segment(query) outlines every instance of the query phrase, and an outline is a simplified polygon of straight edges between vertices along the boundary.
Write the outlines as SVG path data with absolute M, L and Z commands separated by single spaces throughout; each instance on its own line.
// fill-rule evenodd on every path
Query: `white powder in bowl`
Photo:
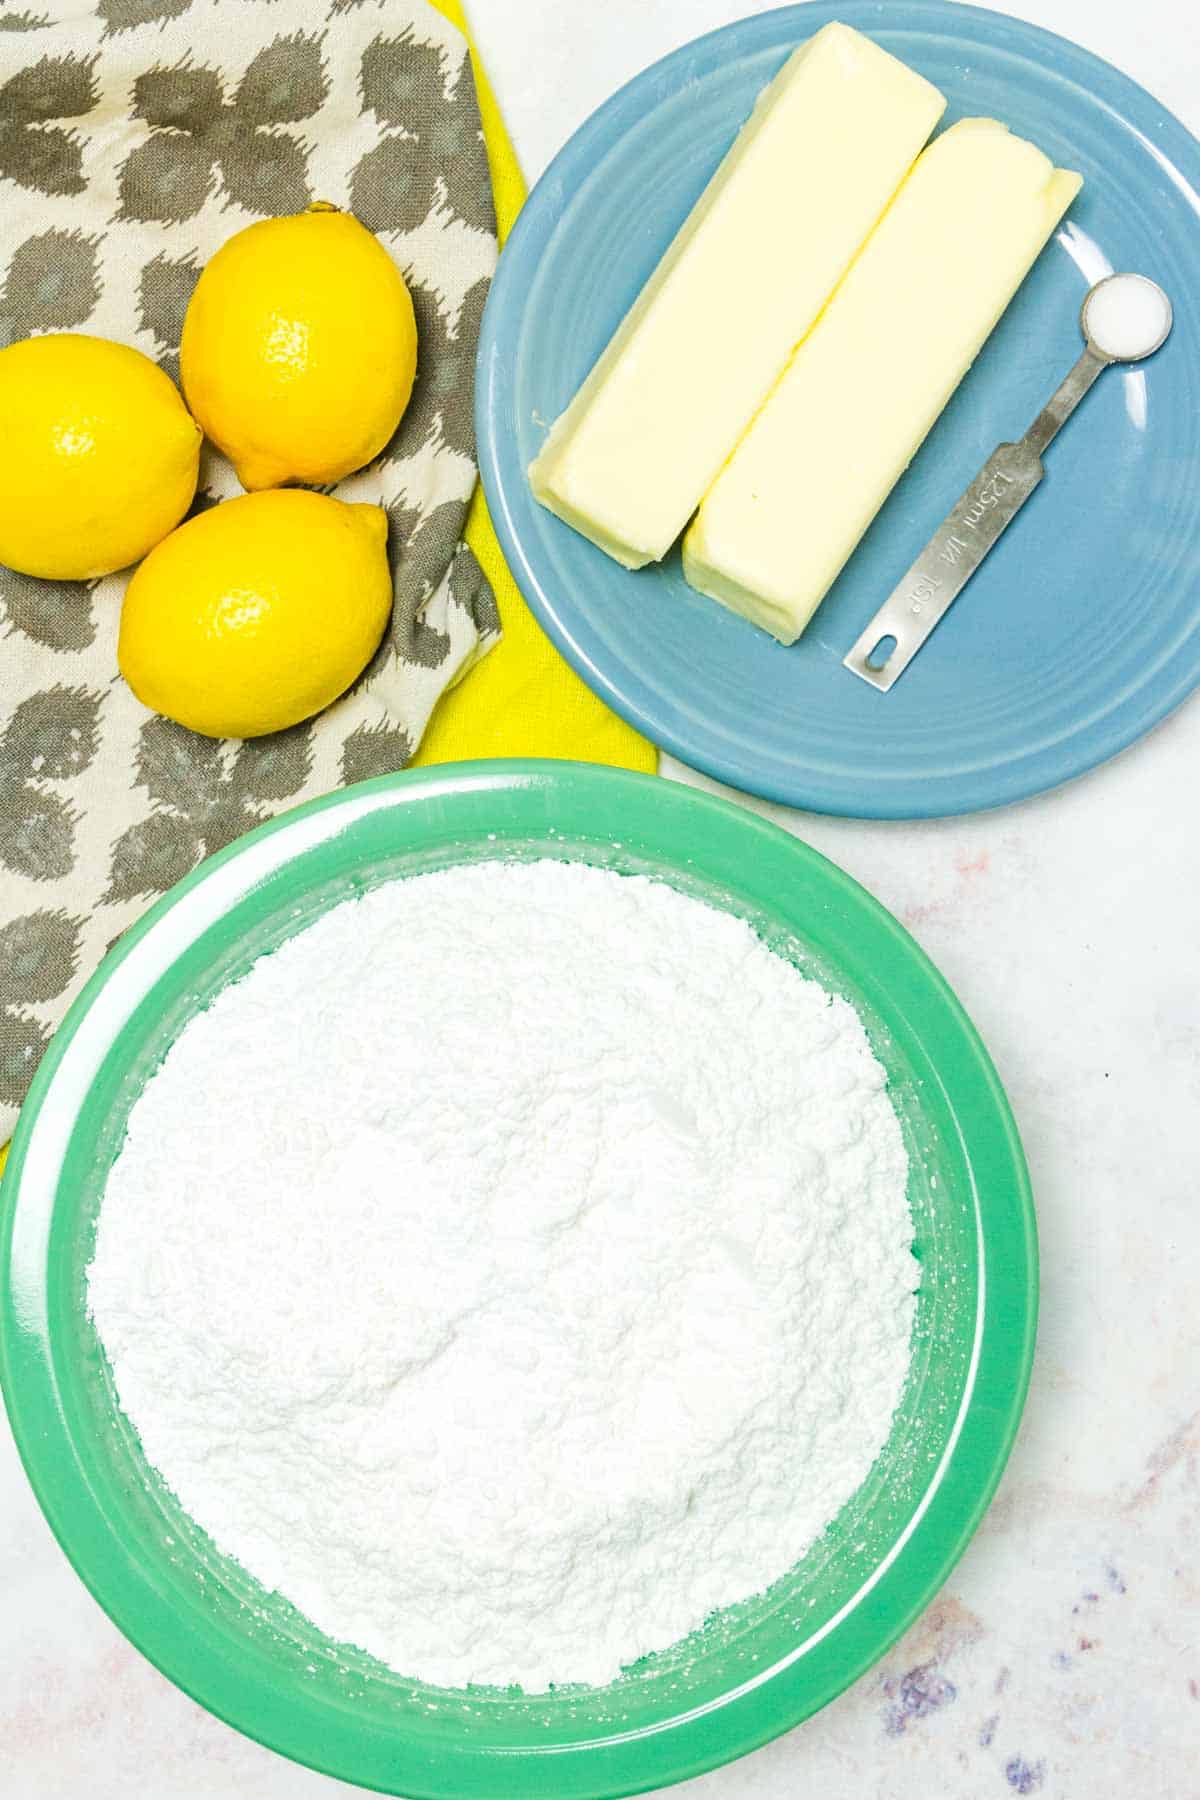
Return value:
M 218 1546 L 335 1640 L 359 1646 L 406 1675 L 445 1685 L 600 1683 L 786 1573 L 862 1482 L 887 1436 L 907 1371 L 916 1279 L 903 1142 L 881 1070 L 854 1009 L 769 951 L 746 924 L 650 880 L 544 860 L 527 866 L 491 862 L 394 882 L 334 909 L 258 963 L 185 1028 L 137 1102 L 104 1195 L 88 1282 L 90 1310 L 147 1458 Z

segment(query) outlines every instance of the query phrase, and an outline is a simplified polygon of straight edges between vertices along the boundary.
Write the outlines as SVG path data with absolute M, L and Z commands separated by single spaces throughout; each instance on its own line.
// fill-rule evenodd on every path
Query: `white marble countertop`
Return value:
M 1200 1792 L 1200 1418 L 1196 1286 L 1197 1123 L 1200 1118 L 1200 833 L 1195 829 L 1200 702 L 1194 701 L 1137 747 L 1064 791 L 981 818 L 910 825 L 839 821 L 761 809 L 847 868 L 903 920 L 953 983 L 987 1040 L 1017 1111 L 1037 1192 L 1043 1260 L 1042 1332 L 1026 1420 L 996 1503 L 942 1595 L 888 1658 L 816 1719 L 753 1756 L 677 1790 L 703 1800 L 781 1800 L 816 1792 L 832 1800 L 974 1800 L 1032 1793 L 1063 1800 L 1194 1800 Z M 79 1584 L 44 1525 L 0 1420 L 0 1794 L 7 1800 L 329 1800 L 356 1791 L 296 1768 L 222 1726 L 174 1690 L 122 1639 Z M 480 44 L 529 178 L 616 84 L 684 39 L 758 8 L 752 0 L 470 0 Z M 1008 9 L 1067 35 L 1122 66 L 1200 133 L 1200 8 L 1188 0 L 1031 0 Z

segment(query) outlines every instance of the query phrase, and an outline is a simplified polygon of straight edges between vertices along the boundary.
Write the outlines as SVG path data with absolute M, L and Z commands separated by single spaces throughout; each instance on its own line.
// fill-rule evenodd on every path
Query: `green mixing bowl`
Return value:
M 120 1628 L 166 1675 L 211 1711 L 272 1748 L 346 1781 L 409 1797 L 614 1796 L 677 1781 L 750 1750 L 816 1711 L 875 1662 L 929 1601 L 970 1538 L 994 1488 L 1017 1428 L 1032 1356 L 1036 1307 L 1036 1235 L 1026 1171 L 1012 1116 L 983 1046 L 945 983 L 902 928 L 853 881 L 800 842 L 737 807 L 666 782 L 588 765 L 495 761 L 399 775 L 349 789 L 280 817 L 202 865 L 127 932 L 68 1014 L 25 1104 L 0 1197 L 0 1370 L 15 1435 L 41 1506 L 75 1568 Z M 436 1691 L 322 1638 L 299 1614 L 218 1553 L 149 1468 L 115 1402 L 108 1366 L 84 1313 L 84 1274 L 102 1190 L 136 1095 L 186 1021 L 261 954 L 338 902 L 394 877 L 485 858 L 549 856 L 653 875 L 751 920 L 767 941 L 854 1003 L 887 1070 L 912 1161 L 910 1196 L 922 1273 L 911 1375 L 889 1439 L 867 1482 L 800 1564 L 775 1587 L 604 1689 L 567 1689 L 531 1699 L 495 1690 Z

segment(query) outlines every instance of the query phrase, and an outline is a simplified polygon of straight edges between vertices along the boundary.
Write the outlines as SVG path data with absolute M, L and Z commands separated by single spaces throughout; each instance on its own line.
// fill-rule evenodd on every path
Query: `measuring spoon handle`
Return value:
M 846 667 L 881 691 L 887 692 L 912 660 L 1044 474 L 1041 458 L 1026 440 L 999 445 L 843 660 Z M 895 645 L 886 656 L 872 657 L 883 640 L 895 638 Z
M 845 657 L 844 666 L 884 693 L 901 675 L 1043 477 L 1042 453 L 1112 359 L 1088 346 L 1019 442 L 999 445 Z M 872 656 L 884 640 L 895 638 L 895 647 L 884 656 Z
M 1040 456 L 1089 390 L 1097 378 L 1114 360 L 1088 345 L 1028 430 L 1023 441 Z

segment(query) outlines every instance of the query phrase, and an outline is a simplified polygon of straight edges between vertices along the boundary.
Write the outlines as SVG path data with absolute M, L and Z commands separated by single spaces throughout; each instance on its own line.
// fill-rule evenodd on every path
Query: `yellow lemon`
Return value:
M 354 217 L 322 204 L 302 214 L 262 221 L 237 232 L 213 257 L 200 277 L 185 316 L 181 345 L 181 377 L 188 404 L 208 435 L 231 460 L 244 487 L 252 491 L 294 482 L 326 486 L 368 463 L 385 447 L 410 398 L 416 370 L 417 340 L 412 302 L 402 276 L 384 247 Z
M 27 339 L 0 350 L 0 562 L 25 574 L 54 579 L 91 579 L 119 570 L 143 556 L 181 520 L 196 489 L 201 434 L 170 378 L 143 354 L 125 345 L 92 336 L 60 333 Z
M 198 732 L 213 737 L 253 737 L 291 726 L 325 708 L 355 680 L 380 642 L 391 609 L 392 589 L 386 549 L 387 515 L 379 506 L 346 503 L 304 490 L 289 490 L 237 497 L 189 520 L 158 545 L 132 576 L 124 598 L 118 645 L 118 666 L 142 703 Z

